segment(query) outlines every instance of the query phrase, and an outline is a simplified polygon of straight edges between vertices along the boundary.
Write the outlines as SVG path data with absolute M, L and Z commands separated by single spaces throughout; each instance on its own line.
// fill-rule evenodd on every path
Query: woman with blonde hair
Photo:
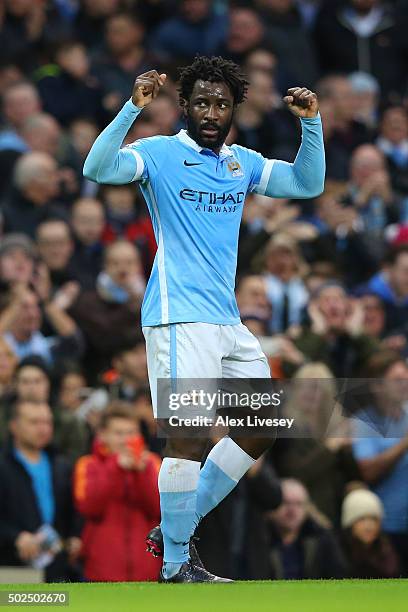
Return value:
M 316 362 L 303 365 L 296 373 L 288 389 L 290 393 L 283 409 L 285 417 L 294 418 L 294 425 L 290 432 L 290 438 L 278 438 L 271 452 L 274 467 L 281 478 L 295 478 L 301 481 L 310 493 L 310 498 L 320 512 L 327 516 L 333 525 L 339 526 L 341 502 L 345 486 L 350 481 L 359 479 L 358 468 L 353 458 L 347 420 L 342 415 L 342 408 L 336 401 L 336 389 L 335 380 L 330 370 L 323 363 Z

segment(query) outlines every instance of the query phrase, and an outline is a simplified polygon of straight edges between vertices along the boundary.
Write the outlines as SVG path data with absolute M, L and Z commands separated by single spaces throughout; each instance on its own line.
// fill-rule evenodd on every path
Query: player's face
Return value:
M 198 80 L 195 84 L 190 99 L 186 105 L 184 110 L 187 123 L 187 130 L 190 137 L 194 139 L 199 146 L 211 149 L 218 152 L 222 146 L 229 132 L 232 122 L 234 110 L 234 100 L 231 92 L 227 84 L 220 82 L 213 83 L 208 81 Z

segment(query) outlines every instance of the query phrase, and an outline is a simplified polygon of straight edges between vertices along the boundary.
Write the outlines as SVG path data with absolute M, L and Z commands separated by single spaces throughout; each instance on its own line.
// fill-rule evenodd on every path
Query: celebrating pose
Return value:
M 99 183 L 120 184 L 138 181 L 150 212 L 158 248 L 142 307 L 142 326 L 146 341 L 149 377 L 154 411 L 157 416 L 157 378 L 270 378 L 268 363 L 257 340 L 240 321 L 234 293 L 239 227 L 246 195 L 251 192 L 276 198 L 313 198 L 321 193 L 324 185 L 325 163 L 322 128 L 316 95 L 305 87 L 290 88 L 283 100 L 302 123 L 302 142 L 293 164 L 265 158 L 256 152 L 237 145 L 225 146 L 237 106 L 244 101 L 248 84 L 237 65 L 220 57 L 197 57 L 192 64 L 181 71 L 179 91 L 186 127 L 174 136 L 159 136 L 142 139 L 122 148 L 123 141 L 134 120 L 157 95 L 167 76 L 153 70 L 140 75 L 136 80 L 131 98 L 108 127 L 97 138 L 85 162 L 83 175 Z M 157 553 L 164 551 L 164 561 L 159 580 L 163 582 L 229 582 L 206 571 L 201 563 L 191 539 L 198 522 L 222 501 L 270 444 L 270 439 L 236 438 L 226 436 L 215 445 L 202 468 L 200 461 L 207 442 L 201 438 L 169 438 L 158 481 L 161 505 L 161 525 L 148 535 L 148 544 Z

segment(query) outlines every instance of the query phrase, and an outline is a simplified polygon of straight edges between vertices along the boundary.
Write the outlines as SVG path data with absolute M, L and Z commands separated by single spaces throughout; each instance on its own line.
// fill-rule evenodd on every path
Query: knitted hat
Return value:
M 356 521 L 366 517 L 373 517 L 378 518 L 381 522 L 384 512 L 382 503 L 379 497 L 369 490 L 363 489 L 352 490 L 344 499 L 342 507 L 341 522 L 342 527 L 345 528 L 351 527 Z
M 12 250 L 19 249 L 23 250 L 29 258 L 35 259 L 36 253 L 36 249 L 35 244 L 29 237 L 24 234 L 20 233 L 12 233 L 4 236 L 0 239 L 0 257 L 5 254 Z

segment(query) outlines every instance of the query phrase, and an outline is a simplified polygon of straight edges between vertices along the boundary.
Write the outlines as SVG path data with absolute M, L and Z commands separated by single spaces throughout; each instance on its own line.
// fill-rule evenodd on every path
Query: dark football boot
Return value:
M 151 553 L 155 557 L 162 557 L 164 553 L 164 549 L 163 536 L 159 525 L 152 529 L 146 537 L 147 551 Z M 199 568 L 205 569 L 197 551 L 194 541 L 198 540 L 198 538 L 193 536 L 190 540 L 189 548 L 190 558 L 193 564 L 194 565 Z
M 161 570 L 158 581 L 160 583 L 205 583 L 209 582 L 214 583 L 232 583 L 234 580 L 219 577 L 212 574 L 203 568 L 195 566 L 190 559 L 182 565 L 178 573 L 168 579 L 164 578 Z

